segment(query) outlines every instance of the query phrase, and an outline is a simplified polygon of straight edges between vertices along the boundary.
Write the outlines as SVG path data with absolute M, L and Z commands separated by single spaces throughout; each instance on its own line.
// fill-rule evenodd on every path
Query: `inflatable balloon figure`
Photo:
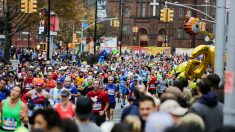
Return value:
M 104 60 L 104 59 L 107 55 L 107 54 L 106 50 L 103 50 L 100 55 L 99 58 L 98 63 L 102 63 Z
M 179 78 L 187 78 L 191 79 L 196 78 L 200 78 L 205 72 L 209 65 L 213 72 L 214 70 L 214 46 L 204 45 L 200 45 L 193 50 L 192 55 L 192 57 L 195 59 L 189 59 L 188 61 L 181 64 L 177 67 L 176 66 L 175 72 L 179 74 L 178 77 Z M 203 56 L 201 60 L 197 59 L 202 55 Z
M 200 31 L 200 26 L 199 28 L 200 21 L 199 23 L 199 18 L 197 18 L 191 17 L 186 15 L 185 17 L 184 26 L 184 31 L 190 35 L 192 36 L 193 35 L 197 35 Z

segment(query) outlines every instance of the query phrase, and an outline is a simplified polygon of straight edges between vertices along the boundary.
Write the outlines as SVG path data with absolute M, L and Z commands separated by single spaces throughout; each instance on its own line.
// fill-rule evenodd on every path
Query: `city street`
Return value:
M 125 132 L 235 132 L 235 62 L 234 58 L 235 48 L 235 0 L 0 0 L 0 132 Z M 129 100 L 124 102 L 124 98 Z

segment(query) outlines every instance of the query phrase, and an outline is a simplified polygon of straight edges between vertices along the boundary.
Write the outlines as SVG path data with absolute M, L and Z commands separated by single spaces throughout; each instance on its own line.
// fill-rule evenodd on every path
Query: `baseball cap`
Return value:
M 181 116 L 185 115 L 188 111 L 188 109 L 186 108 L 181 107 L 178 102 L 177 102 L 174 100 L 168 100 L 164 102 L 160 105 L 160 111 L 164 111 L 176 116 Z
M 67 90 L 62 90 L 61 92 L 61 96 L 65 97 L 69 97 L 70 96 L 70 92 Z
M 153 132 L 154 129 L 154 132 L 163 132 L 168 128 L 174 125 L 174 121 L 172 117 L 169 113 L 163 112 L 155 112 L 151 114 L 150 114 L 147 119 L 145 128 L 145 132 Z
M 52 70 L 53 68 L 52 67 L 48 67 L 48 70 Z
M 44 84 L 44 80 L 40 78 L 35 78 L 34 82 L 35 80 L 35 85 L 38 86 L 42 86 Z
M 76 108 L 75 113 L 76 111 L 76 116 L 79 118 L 89 118 L 91 116 L 92 110 L 92 100 L 86 97 L 79 97 L 77 100 L 76 104 Z
M 64 79 L 62 77 L 58 77 L 60 78 L 57 78 L 56 82 L 59 83 L 63 83 Z

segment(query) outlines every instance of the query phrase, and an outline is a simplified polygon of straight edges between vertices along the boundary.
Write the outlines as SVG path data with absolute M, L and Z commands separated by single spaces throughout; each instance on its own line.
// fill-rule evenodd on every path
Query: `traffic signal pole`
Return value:
M 179 4 L 166 1 L 165 0 L 165 4 L 168 5 L 172 5 L 181 7 L 190 9 L 200 13 L 206 16 L 210 19 L 214 21 L 215 21 L 215 17 L 214 19 L 213 17 L 209 15 L 204 12 L 194 8 L 183 4 Z
M 225 21 L 226 9 L 225 11 L 226 5 L 226 0 L 217 0 L 216 3 L 217 3 L 217 7 L 221 7 L 220 8 L 216 8 L 216 27 L 215 44 L 215 54 L 214 58 L 215 61 L 214 70 L 215 68 L 214 72 L 219 75 L 222 81 L 220 82 L 223 83 L 224 79 L 224 58 L 225 40 L 225 35 L 226 37 L 225 28 Z
M 235 71 L 235 61 L 234 57 L 235 47 L 235 23 L 234 25 L 235 17 L 235 0 L 230 0 L 230 9 L 229 18 L 228 37 L 227 45 L 228 49 L 228 53 L 227 66 L 225 77 L 225 96 L 224 115 L 224 125 L 228 126 L 227 125 L 235 127 L 235 87 L 235 75 L 234 77 Z M 218 4 L 220 3 L 221 4 L 220 7 L 222 7 L 224 0 L 217 0 Z M 223 45 L 222 42 L 221 45 Z
M 48 42 L 47 47 L 47 60 L 51 59 L 50 58 L 50 47 L 49 49 L 50 45 L 50 14 L 51 6 L 50 8 L 51 2 L 51 0 L 48 0 L 48 13 L 47 11 L 48 15 L 48 24 L 47 29 L 48 27 L 47 32 L 47 44 Z

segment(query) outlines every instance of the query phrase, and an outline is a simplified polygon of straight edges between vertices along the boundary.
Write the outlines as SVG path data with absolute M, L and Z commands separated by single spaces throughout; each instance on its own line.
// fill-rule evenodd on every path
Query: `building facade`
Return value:
M 201 44 L 206 44 L 205 40 L 206 34 L 199 34 L 195 36 L 191 36 L 185 33 L 183 28 L 185 15 L 188 13 L 193 17 L 208 19 L 208 17 L 202 15 L 192 10 L 185 8 L 176 6 L 168 5 L 167 7 L 174 10 L 174 21 L 169 23 L 161 22 L 159 19 L 160 14 L 160 10 L 165 7 L 164 0 L 123 0 L 123 18 L 123 35 L 121 41 L 123 45 L 128 46 L 151 46 L 164 47 L 168 46 L 174 48 L 189 48 L 194 47 Z M 208 6 L 193 6 L 196 5 L 215 5 L 215 0 L 168 0 L 168 2 L 184 4 L 194 4 L 190 5 L 206 13 L 215 18 L 215 8 Z M 107 5 L 107 12 L 108 17 L 116 17 L 120 18 L 120 0 L 108 0 Z M 206 23 L 207 27 L 206 28 L 208 32 L 213 32 L 214 23 Z

